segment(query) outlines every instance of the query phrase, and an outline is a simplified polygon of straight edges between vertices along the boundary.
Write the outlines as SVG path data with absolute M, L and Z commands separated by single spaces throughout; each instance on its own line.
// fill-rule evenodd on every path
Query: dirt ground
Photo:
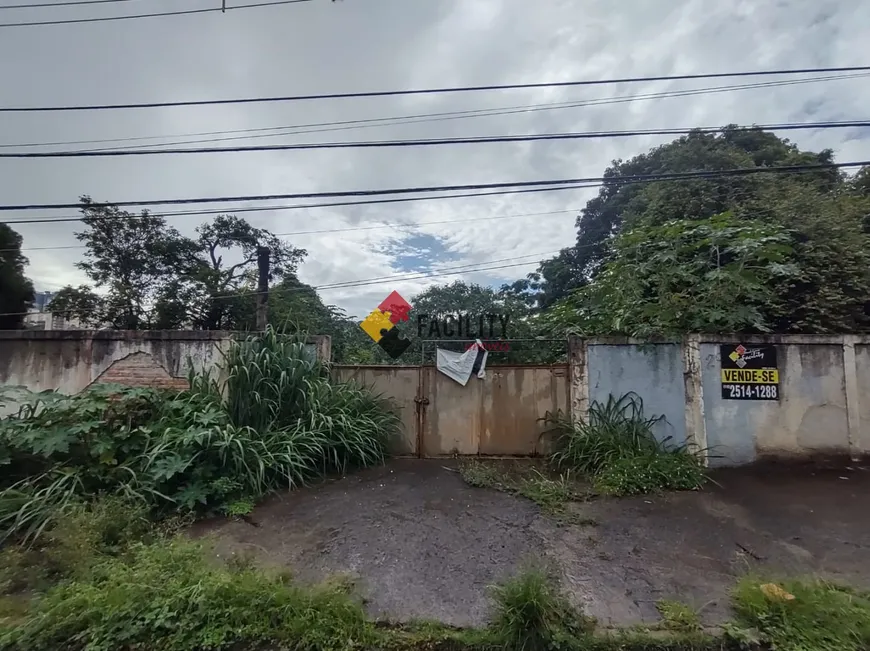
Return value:
M 705 623 L 716 624 L 728 617 L 727 594 L 737 577 L 752 570 L 766 570 L 779 575 L 818 575 L 870 588 L 870 469 L 857 467 L 829 470 L 754 468 L 718 472 L 706 491 L 622 499 L 597 499 L 581 504 L 589 524 L 563 526 L 546 517 L 534 503 L 489 489 L 468 487 L 456 471 L 454 462 L 442 460 L 395 460 L 390 464 L 273 498 L 253 511 L 252 523 L 221 520 L 199 524 L 194 535 L 215 534 L 217 553 L 224 557 L 236 553 L 253 553 L 262 564 L 289 567 L 301 581 L 317 581 L 337 573 L 354 577 L 372 615 L 394 620 L 435 619 L 453 625 L 483 625 L 488 617 L 487 587 L 531 561 L 544 561 L 558 570 L 566 594 L 604 625 L 620 626 L 657 621 L 656 600 L 677 599 L 698 608 Z

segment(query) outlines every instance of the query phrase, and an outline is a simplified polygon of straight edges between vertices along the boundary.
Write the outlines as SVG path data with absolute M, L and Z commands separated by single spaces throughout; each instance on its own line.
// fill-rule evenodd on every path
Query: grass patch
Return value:
M 702 630 L 699 614 L 695 610 L 686 604 L 673 600 L 660 600 L 655 604 L 661 616 L 661 620 L 660 628 L 671 631 L 694 632 Z
M 629 392 L 620 398 L 609 397 L 606 403 L 592 402 L 587 421 L 575 421 L 559 413 L 548 413 L 544 420 L 552 425 L 556 434 L 555 451 L 549 460 L 558 470 L 581 473 L 591 478 L 595 489 L 601 493 L 619 496 L 642 494 L 665 490 L 690 490 L 700 488 L 706 482 L 706 474 L 700 454 L 684 446 L 672 445 L 668 440 L 658 441 L 653 434 L 653 426 L 663 420 L 663 416 L 646 417 L 641 397 Z
M 521 468 L 516 464 L 509 470 L 500 467 L 498 463 L 470 460 L 461 463 L 459 469 L 461 475 L 468 484 L 475 487 L 490 488 L 529 499 L 539 505 L 544 512 L 559 522 L 566 524 L 580 524 L 593 525 L 598 523 L 583 517 L 571 508 L 572 503 L 583 501 L 587 496 L 581 485 L 572 478 L 570 471 L 553 476 L 546 474 L 537 468 L 527 465 Z
M 569 649 L 578 648 L 583 640 L 594 630 L 595 622 L 574 609 L 554 587 L 554 581 L 542 570 L 532 568 L 493 588 L 494 614 L 491 625 L 492 636 L 501 642 L 504 648 L 520 651 L 542 651 L 546 649 Z
M 736 618 L 728 630 L 730 636 L 739 641 L 759 642 L 773 648 L 791 651 L 863 651 L 870 647 L 870 599 L 866 593 L 822 581 L 803 581 L 791 580 L 778 583 L 769 583 L 752 576 L 741 579 L 734 592 L 733 601 Z
M 260 648 L 266 644 L 282 645 L 302 651 L 334 651 L 368 647 L 375 640 L 373 627 L 366 619 L 360 605 L 342 591 L 330 588 L 299 588 L 280 575 L 269 575 L 243 563 L 218 568 L 206 559 L 200 544 L 179 539 L 134 545 L 127 557 L 107 558 L 93 568 L 88 577 L 63 582 L 37 599 L 22 624 L 5 632 L 0 640 L 1 647 L 24 651 L 55 648 L 122 649 L 141 648 L 186 651 L 193 649 Z

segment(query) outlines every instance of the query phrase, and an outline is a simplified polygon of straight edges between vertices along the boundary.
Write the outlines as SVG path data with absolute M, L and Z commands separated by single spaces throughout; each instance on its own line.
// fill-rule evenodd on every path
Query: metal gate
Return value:
M 546 442 L 539 436 L 547 427 L 539 420 L 548 411 L 569 410 L 569 377 L 567 364 L 547 365 L 493 366 L 487 368 L 485 379 L 471 378 L 464 387 L 440 372 L 433 366 L 334 366 L 337 380 L 358 382 L 393 400 L 400 413 L 402 421 L 402 434 L 394 449 L 395 454 L 428 457 L 460 455 L 525 456 L 545 453 Z

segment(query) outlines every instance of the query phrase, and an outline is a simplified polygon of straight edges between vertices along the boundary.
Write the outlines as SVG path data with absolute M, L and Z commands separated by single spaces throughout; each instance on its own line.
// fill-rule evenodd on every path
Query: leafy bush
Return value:
M 296 487 L 310 477 L 383 462 L 400 421 L 388 403 L 356 385 L 331 383 L 326 366 L 309 354 L 301 338 L 281 335 L 273 330 L 233 343 L 220 367 L 227 383 L 223 387 L 206 374 L 192 375 L 189 391 L 173 392 L 97 384 L 76 397 L 44 392 L 20 409 L 18 414 L 0 421 L 0 462 L 7 470 L 0 482 L 0 529 L 4 538 L 13 534 L 30 540 L 40 535 L 53 518 L 68 511 L 79 499 L 114 493 L 161 511 L 234 511 L 233 504 L 248 503 L 274 489 Z
M 529 568 L 518 575 L 492 588 L 494 612 L 490 627 L 494 635 L 502 644 L 504 648 L 519 651 L 539 651 L 566 648 L 583 648 L 576 642 L 592 631 L 595 623 L 574 609 L 553 586 L 551 577 L 545 572 L 536 568 Z
M 793 651 L 862 651 L 870 647 L 870 595 L 822 581 L 787 581 L 781 584 L 767 583 L 749 575 L 738 583 L 733 596 L 733 605 L 736 616 L 736 623 L 729 627 L 732 637 L 745 637 L 742 628 L 760 632 L 761 641 L 772 648 Z
M 207 560 L 199 544 L 179 539 L 135 546 L 129 558 L 108 558 L 94 568 L 88 578 L 64 582 L 37 599 L 23 621 L 0 637 L 0 647 L 23 651 L 55 648 L 101 650 L 140 648 L 167 650 L 250 648 L 273 644 L 302 651 L 336 651 L 361 647 L 371 641 L 374 628 L 367 622 L 361 607 L 341 591 L 325 588 L 305 589 L 289 584 L 283 577 L 264 574 L 243 563 L 219 568 Z
M 545 420 L 553 425 L 557 435 L 551 461 L 557 468 L 584 473 L 594 478 L 596 488 L 603 492 L 616 495 L 640 494 L 663 489 L 688 490 L 701 487 L 706 477 L 700 455 L 684 445 L 678 446 L 671 445 L 668 438 L 661 442 L 655 438 L 652 427 L 663 420 L 663 416 L 645 417 L 642 399 L 634 393 L 628 393 L 617 399 L 610 395 L 606 403 L 592 402 L 587 421 L 575 421 L 558 413 L 545 415 Z

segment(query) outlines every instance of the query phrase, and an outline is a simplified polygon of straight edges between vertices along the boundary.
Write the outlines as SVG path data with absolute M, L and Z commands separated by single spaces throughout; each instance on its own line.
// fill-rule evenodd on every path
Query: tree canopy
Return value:
M 21 327 L 24 320 L 24 314 L 32 303 L 34 296 L 34 289 L 32 283 L 23 273 L 28 259 L 21 253 L 22 237 L 8 225 L 0 223 L 0 330 L 17 329 Z

